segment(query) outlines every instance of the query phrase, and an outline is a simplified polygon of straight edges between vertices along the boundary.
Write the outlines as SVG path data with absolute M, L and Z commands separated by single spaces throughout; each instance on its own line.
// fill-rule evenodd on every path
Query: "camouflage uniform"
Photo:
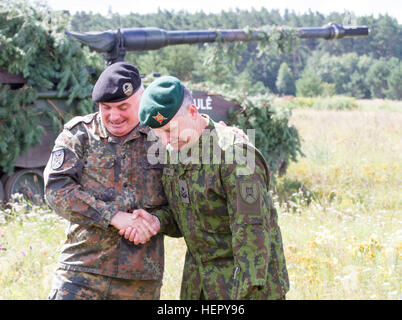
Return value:
M 52 289 L 49 295 L 49 299 L 54 300 L 124 300 L 143 299 L 152 300 L 159 299 L 161 286 L 161 280 L 130 280 L 121 278 L 109 277 L 91 273 L 76 271 L 57 269 L 53 283 Z
M 45 193 L 47 201 L 57 214 L 68 220 L 67 237 L 58 262 L 58 269 L 76 271 L 129 280 L 158 280 L 160 287 L 164 268 L 163 235 L 159 234 L 153 237 L 145 244 L 137 246 L 120 236 L 117 229 L 109 224 L 111 219 L 118 211 L 131 212 L 138 207 L 151 209 L 155 206 L 166 204 L 166 199 L 161 182 L 162 170 L 160 166 L 153 166 L 148 163 L 147 156 L 149 128 L 139 125 L 123 140 L 113 136 L 105 129 L 98 112 L 84 117 L 76 117 L 66 124 L 63 131 L 56 140 L 53 151 L 45 170 Z
M 161 222 L 161 232 L 168 231 L 172 224 L 172 216 L 177 223 L 186 241 L 187 249 L 181 291 L 181 299 L 267 299 L 284 299 L 289 287 L 289 282 L 277 214 L 268 193 L 269 179 L 269 172 L 264 158 L 251 144 L 247 144 L 232 132 L 232 128 L 222 126 L 210 120 L 206 129 L 210 129 L 210 155 L 221 156 L 222 161 L 217 164 L 202 164 L 202 156 L 208 148 L 200 152 L 199 164 L 175 165 L 169 164 L 164 170 L 162 181 L 170 206 L 154 211 Z M 255 151 L 255 170 L 252 174 L 242 175 L 237 169 L 246 168 L 247 164 L 242 164 L 235 158 L 233 164 L 224 164 L 225 156 L 233 147 L 242 152 L 246 150 Z M 213 139 L 218 140 L 218 148 L 214 150 Z M 200 138 L 198 150 L 202 150 L 202 138 Z

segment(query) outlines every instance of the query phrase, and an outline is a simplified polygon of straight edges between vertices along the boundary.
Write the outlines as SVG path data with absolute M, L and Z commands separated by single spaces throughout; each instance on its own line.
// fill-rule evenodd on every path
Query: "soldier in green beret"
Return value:
M 169 204 L 152 212 L 152 216 L 144 209 L 134 210 L 134 216 L 146 217 L 160 226 L 160 232 L 165 233 L 176 223 L 187 244 L 187 248 L 180 295 L 181 299 L 284 299 L 289 287 L 289 283 L 277 213 L 273 206 L 269 191 L 269 172 L 267 164 L 260 152 L 251 144 L 235 133 L 233 128 L 224 126 L 213 121 L 204 114 L 199 114 L 190 93 L 177 78 L 168 76 L 157 79 L 145 90 L 140 103 L 139 116 L 141 124 L 150 126 L 166 147 L 167 165 L 163 169 L 162 182 Z M 119 232 L 127 239 L 136 242 L 136 232 L 129 227 Z M 191 152 L 191 159 L 184 156 Z

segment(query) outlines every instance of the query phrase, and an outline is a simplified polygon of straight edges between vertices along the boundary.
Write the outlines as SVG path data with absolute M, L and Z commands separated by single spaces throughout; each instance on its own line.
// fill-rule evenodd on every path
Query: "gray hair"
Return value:
M 194 104 L 194 100 L 191 93 L 187 88 L 183 86 L 184 92 L 183 97 L 183 101 L 179 109 L 176 114 L 180 116 L 184 115 L 189 105 Z

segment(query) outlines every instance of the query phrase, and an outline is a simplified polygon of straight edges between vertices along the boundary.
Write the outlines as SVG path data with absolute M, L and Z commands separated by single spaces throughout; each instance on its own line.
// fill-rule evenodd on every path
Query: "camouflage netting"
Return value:
M 88 113 L 93 107 L 93 103 L 89 97 L 92 87 L 86 65 L 91 56 L 88 50 L 82 50 L 78 44 L 65 36 L 64 31 L 67 27 L 69 17 L 58 12 L 52 12 L 44 6 L 34 8 L 25 1 L 5 1 L 0 4 L 0 67 L 12 74 L 22 75 L 28 81 L 21 89 L 13 90 L 9 85 L 0 85 L 0 166 L 2 170 L 10 174 L 13 170 L 13 165 L 20 155 L 30 147 L 40 142 L 41 135 L 44 131 L 43 127 L 39 125 L 41 119 L 45 117 L 54 122 L 56 128 L 61 126 L 62 121 L 66 121 L 74 115 Z M 67 104 L 72 107 L 60 118 L 60 110 L 38 110 L 33 103 L 37 97 L 37 92 L 56 90 L 59 96 L 64 96 L 68 97 Z
M 53 124 L 56 131 L 60 129 L 62 124 L 75 115 L 85 114 L 93 111 L 93 103 L 89 96 L 96 78 L 105 65 L 99 54 L 91 53 L 89 49 L 66 37 L 64 30 L 69 29 L 70 17 L 60 12 L 51 11 L 44 5 L 32 7 L 26 0 L 13 1 L 5 0 L 0 5 L 0 67 L 12 74 L 22 75 L 27 82 L 23 87 L 16 90 L 6 85 L 0 85 L 0 169 L 8 174 L 12 173 L 14 164 L 20 155 L 33 146 L 39 143 L 44 129 L 40 124 L 44 117 Z M 284 173 L 289 161 L 296 161 L 297 154 L 302 155 L 297 129 L 288 125 L 290 111 L 273 108 L 270 98 L 267 94 L 249 98 L 247 88 L 241 97 L 231 97 L 237 88 L 219 91 L 216 85 L 206 84 L 206 88 L 212 88 L 226 98 L 233 99 L 244 107 L 243 112 L 234 116 L 232 124 L 245 129 L 256 129 L 255 139 L 256 145 L 267 159 L 273 173 Z M 283 28 L 271 29 L 261 35 L 259 50 L 267 50 L 273 46 L 282 51 L 291 50 L 297 41 L 293 29 Z M 219 44 L 211 51 L 213 58 L 207 65 L 221 65 L 226 63 L 224 56 L 235 64 L 242 44 Z M 67 111 L 61 110 L 52 102 L 48 108 L 38 108 L 35 104 L 39 92 L 45 92 L 53 89 L 60 96 L 66 97 L 67 103 L 70 107 Z M 86 66 L 90 66 L 97 71 L 90 75 Z
M 255 129 L 254 134 L 254 139 L 255 145 L 261 152 L 267 161 L 273 177 L 285 174 L 288 166 L 291 161 L 297 161 L 297 156 L 304 156 L 301 147 L 300 136 L 295 126 L 289 124 L 289 120 L 291 115 L 291 110 L 287 108 L 283 108 L 276 107 L 273 103 L 273 95 L 267 94 L 261 94 L 253 96 L 245 96 L 238 92 L 229 89 L 225 86 L 215 86 L 213 90 L 209 89 L 203 85 L 197 85 L 189 83 L 188 86 L 193 89 L 200 90 L 212 91 L 223 96 L 224 98 L 242 106 L 243 109 L 239 112 L 229 112 L 230 125 L 240 127 L 246 134 L 248 129 Z
M 268 93 L 266 87 L 250 95 L 251 88 L 247 87 L 247 80 L 245 85 L 241 86 L 234 84 L 222 83 L 218 85 L 208 82 L 201 84 L 188 84 L 195 89 L 215 92 L 243 107 L 241 112 L 229 114 L 230 124 L 238 127 L 244 130 L 255 129 L 255 146 L 261 151 L 268 163 L 273 177 L 285 174 L 290 161 L 297 161 L 297 156 L 303 156 L 299 134 L 295 126 L 289 124 L 291 110 L 287 108 L 278 108 L 273 103 L 273 95 Z M 258 57 L 268 51 L 278 51 L 282 53 L 290 53 L 299 43 L 296 29 L 284 26 L 279 27 L 271 26 L 260 27 L 259 41 L 256 49 Z M 227 65 L 233 67 L 241 62 L 241 54 L 250 45 L 246 42 L 225 43 L 219 40 L 211 49 L 204 62 L 204 66 L 208 66 L 213 74 L 223 78 L 222 73 L 227 72 Z M 253 30 L 246 27 L 245 31 L 250 34 Z
M 267 161 L 272 173 L 280 175 L 285 174 L 290 161 L 296 161 L 298 155 L 302 155 L 300 139 L 297 129 L 293 125 L 289 125 L 289 120 L 291 113 L 289 109 L 275 107 L 272 103 L 272 96 L 266 94 L 247 98 L 242 102 L 243 112 L 232 114 L 232 124 L 242 128 L 256 128 L 255 133 L 255 144 L 264 156 Z

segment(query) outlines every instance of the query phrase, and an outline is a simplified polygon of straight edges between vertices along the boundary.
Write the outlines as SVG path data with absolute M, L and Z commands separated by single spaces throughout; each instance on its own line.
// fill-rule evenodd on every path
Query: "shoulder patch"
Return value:
M 70 130 L 77 125 L 82 122 L 86 123 L 87 124 L 91 122 L 94 119 L 94 115 L 96 114 L 87 114 L 89 115 L 81 116 L 77 116 L 73 118 L 64 125 L 64 128 Z
M 237 210 L 240 215 L 245 215 L 250 218 L 253 216 L 259 216 L 261 213 L 261 187 L 258 181 L 251 179 L 241 180 L 236 181 L 237 207 Z
M 239 184 L 240 194 L 242 198 L 246 203 L 251 204 L 255 203 L 259 198 L 260 194 L 260 189 L 259 191 L 258 183 L 255 181 L 239 181 Z
M 58 149 L 60 150 L 53 151 L 51 157 L 52 157 L 51 162 L 51 166 L 53 170 L 57 169 L 61 167 L 64 161 L 64 157 L 65 153 L 64 154 L 64 149 Z

